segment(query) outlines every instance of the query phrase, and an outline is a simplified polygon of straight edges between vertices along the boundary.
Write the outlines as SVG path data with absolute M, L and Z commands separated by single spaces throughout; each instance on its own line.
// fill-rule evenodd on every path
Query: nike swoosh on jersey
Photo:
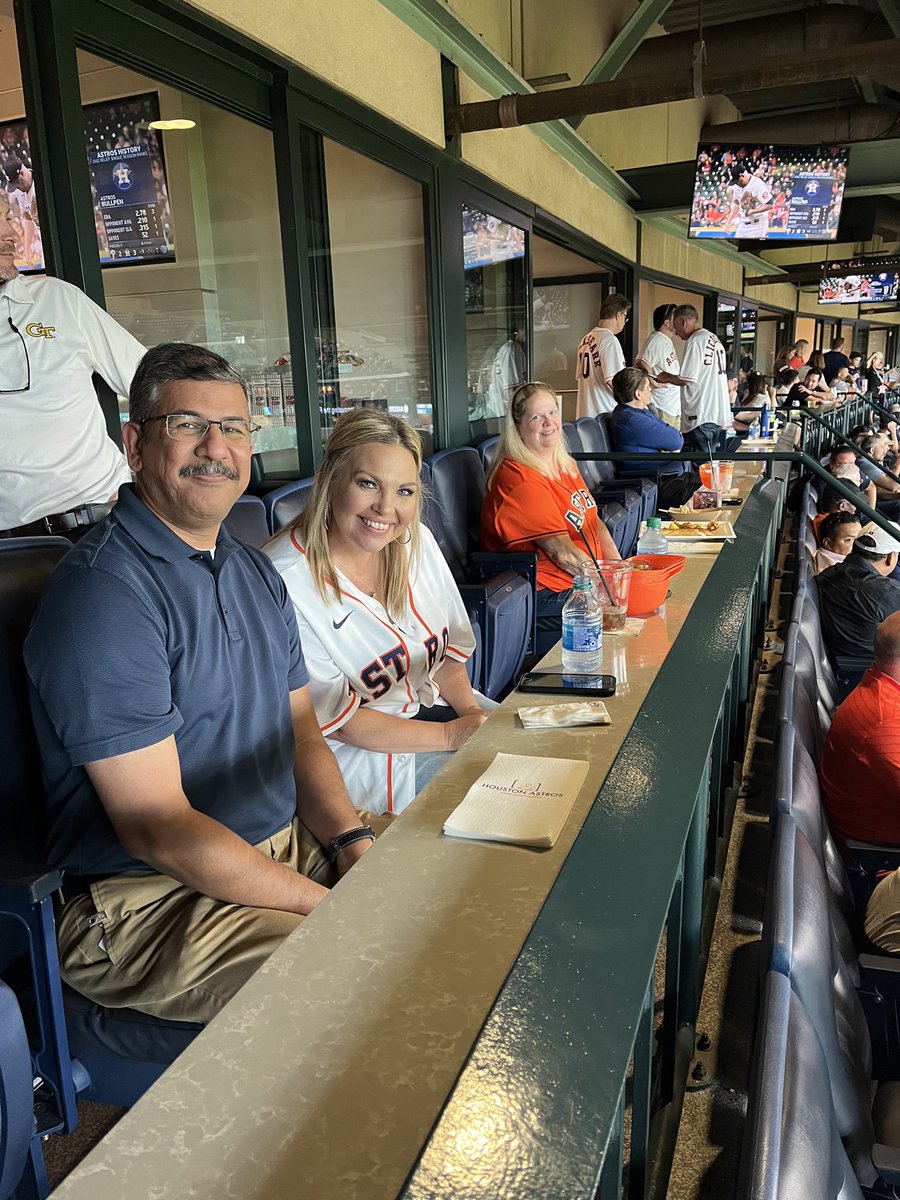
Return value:
M 349 618 L 352 614 L 352 612 L 346 614 L 341 621 L 337 621 L 333 620 L 333 626 L 335 630 L 340 629 L 343 625 Z

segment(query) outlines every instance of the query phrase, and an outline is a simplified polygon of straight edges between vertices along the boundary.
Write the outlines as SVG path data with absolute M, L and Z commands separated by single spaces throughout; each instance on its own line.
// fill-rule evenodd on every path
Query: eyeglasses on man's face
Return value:
M 253 436 L 261 427 L 241 418 L 227 418 L 222 421 L 210 420 L 193 413 L 171 413 L 146 419 L 136 423 L 141 427 L 152 422 L 164 421 L 166 434 L 173 440 L 184 443 L 197 443 L 205 438 L 211 425 L 218 426 L 224 439 L 228 442 L 239 445 L 249 445 Z

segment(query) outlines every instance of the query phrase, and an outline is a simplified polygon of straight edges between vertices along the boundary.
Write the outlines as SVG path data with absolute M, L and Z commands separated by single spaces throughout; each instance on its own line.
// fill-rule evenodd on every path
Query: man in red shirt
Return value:
M 900 844 L 900 613 L 893 613 L 878 625 L 875 637 L 873 663 L 857 686 L 837 709 L 829 731 L 820 770 L 822 792 L 830 828 L 841 845 L 849 838 L 871 842 Z M 900 934 L 900 884 L 897 880 L 897 926 Z

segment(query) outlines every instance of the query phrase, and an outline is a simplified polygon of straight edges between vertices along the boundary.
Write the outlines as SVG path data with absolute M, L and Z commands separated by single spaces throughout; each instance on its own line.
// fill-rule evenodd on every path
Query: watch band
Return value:
M 337 860 L 342 851 L 348 846 L 358 841 L 365 839 L 376 840 L 376 834 L 370 826 L 362 826 L 343 833 L 331 841 L 325 849 L 326 856 L 332 866 L 336 866 Z

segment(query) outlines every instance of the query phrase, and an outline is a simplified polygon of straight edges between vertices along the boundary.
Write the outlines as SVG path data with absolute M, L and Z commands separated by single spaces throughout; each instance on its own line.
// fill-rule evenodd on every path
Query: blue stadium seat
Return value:
M 266 494 L 263 499 L 268 521 L 269 530 L 273 535 L 281 529 L 290 524 L 305 510 L 314 482 L 313 476 L 303 479 L 289 482 Z
M 637 477 L 627 478 L 623 476 L 617 479 L 617 466 L 611 461 L 597 461 L 592 465 L 596 467 L 601 485 L 617 482 L 638 491 L 641 497 L 642 511 L 642 520 L 655 515 L 658 506 L 657 485 L 657 472 L 647 473 Z M 582 418 L 575 424 L 578 426 L 584 452 L 611 452 L 612 446 L 607 415 L 595 418 Z M 594 425 L 584 425 L 588 421 Z
M 35 1128 L 32 1066 L 27 1035 L 19 1004 L 12 990 L 0 980 L 0 1200 L 8 1200 L 15 1196 L 43 1197 L 49 1194 L 49 1184 L 45 1170 L 40 1136 Z
M 744 1200 L 862 1200 L 863 1195 L 841 1142 L 830 1095 L 828 1069 L 817 1035 L 803 1005 L 784 976 L 772 971 L 766 975 L 756 1058 L 756 1069 L 744 1139 L 739 1196 Z
M 479 453 L 474 447 L 459 447 L 438 452 L 428 460 L 431 479 L 432 504 L 439 509 L 440 519 L 433 531 L 467 604 L 476 602 L 476 592 L 463 589 L 480 588 L 478 600 L 483 641 L 483 669 L 480 690 L 492 698 L 498 697 L 517 676 L 526 655 L 534 643 L 534 584 L 536 568 L 534 554 L 500 555 L 479 552 L 480 521 L 485 485 L 484 471 Z
M 636 543 L 641 522 L 656 513 L 658 500 L 656 482 L 647 478 L 616 479 L 612 462 L 595 460 L 581 460 L 578 465 L 588 487 L 598 504 L 605 501 L 616 501 L 633 514 L 634 526 L 634 542 Z M 597 419 L 588 417 L 579 419 L 574 425 L 573 432 L 578 442 L 577 446 L 573 444 L 574 439 L 570 439 L 571 448 L 587 452 L 608 452 L 610 443 Z
M 610 501 L 598 504 L 598 512 L 612 539 L 623 558 L 629 557 L 634 551 L 634 546 L 631 515 L 625 507 L 616 501 Z
M 244 495 L 239 498 L 226 517 L 223 523 L 230 534 L 239 541 L 249 546 L 259 548 L 267 541 L 270 535 L 265 507 L 262 500 L 255 496 Z
M 495 435 L 480 443 L 477 448 L 481 459 L 484 471 L 487 477 L 493 464 L 499 442 L 499 435 Z

